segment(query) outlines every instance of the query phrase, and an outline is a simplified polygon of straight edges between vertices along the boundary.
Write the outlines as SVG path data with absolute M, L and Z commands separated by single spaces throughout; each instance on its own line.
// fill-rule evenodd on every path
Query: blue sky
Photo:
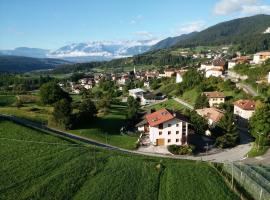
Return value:
M 91 0 L 0 0 L 0 49 L 11 49 L 22 46 L 50 49 L 56 49 L 64 45 L 76 42 L 81 42 L 101 40 L 124 40 L 162 38 L 200 30 L 222 21 L 244 16 L 248 16 L 260 13 L 270 14 L 270 0 L 205 0 L 203 1 L 193 0 L 186 1 L 176 0 Z

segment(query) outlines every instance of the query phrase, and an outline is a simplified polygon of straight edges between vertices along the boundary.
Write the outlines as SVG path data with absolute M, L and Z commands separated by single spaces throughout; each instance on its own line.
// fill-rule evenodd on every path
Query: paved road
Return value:
M 192 110 L 195 108 L 190 104 L 179 98 L 175 97 L 173 99 L 179 103 Z
M 258 93 L 250 86 L 246 84 L 242 83 L 236 83 L 236 86 L 242 89 L 243 89 L 243 91 L 252 96 L 258 96 Z

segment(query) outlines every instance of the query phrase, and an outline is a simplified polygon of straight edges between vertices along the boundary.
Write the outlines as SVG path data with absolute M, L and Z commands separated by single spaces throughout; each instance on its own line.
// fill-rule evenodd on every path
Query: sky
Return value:
M 204 29 L 210 26 L 220 22 L 236 18 L 258 14 L 270 14 L 270 0 L 191 0 L 187 1 L 183 0 L 0 0 L 0 50 L 13 49 L 17 47 L 27 47 L 40 48 L 54 50 L 68 44 L 80 42 L 95 41 L 130 40 L 155 39 L 162 39 Z

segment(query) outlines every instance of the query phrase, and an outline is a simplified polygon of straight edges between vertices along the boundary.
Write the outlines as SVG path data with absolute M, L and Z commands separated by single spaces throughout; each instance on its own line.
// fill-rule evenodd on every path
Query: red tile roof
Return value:
M 164 108 L 164 109 L 159 110 L 153 113 L 146 115 L 146 118 L 150 126 L 156 126 L 160 124 L 170 120 L 174 118 L 175 116 L 168 111 L 168 110 Z
M 216 91 L 212 92 L 203 92 L 204 95 L 209 98 L 225 98 L 225 97 L 224 93 Z
M 234 105 L 244 110 L 255 110 L 255 101 L 251 100 L 239 100 L 235 102 L 234 101 Z
M 216 108 L 212 107 L 213 108 L 209 108 L 197 109 L 196 112 L 203 117 L 208 118 L 206 119 L 211 119 L 212 121 L 217 122 L 224 116 L 224 113 L 220 110 Z

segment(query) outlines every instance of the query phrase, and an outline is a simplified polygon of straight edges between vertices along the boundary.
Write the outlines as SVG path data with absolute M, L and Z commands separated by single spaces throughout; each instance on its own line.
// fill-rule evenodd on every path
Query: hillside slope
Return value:
M 239 199 L 227 185 L 223 179 L 214 168 L 203 162 L 198 162 L 182 160 L 153 158 L 144 156 L 139 156 L 124 154 L 113 151 L 108 151 L 62 139 L 28 128 L 6 121 L 0 121 L 0 137 L 6 139 L 0 141 L 0 156 L 1 160 L 0 171 L 0 199 L 49 199 L 66 200 L 70 199 L 79 200 L 99 199 L 106 200 L 116 199 L 121 200 L 137 199 L 135 200 L 156 199 L 166 200 L 175 199 L 190 200 L 190 199 L 213 200 L 235 200 Z
M 50 69 L 54 68 L 58 65 L 62 64 L 66 64 L 69 63 L 69 62 L 58 59 L 39 58 L 35 58 L 18 56 L 6 56 L 0 55 L 0 72 L 26 72 L 35 70 Z
M 164 48 L 173 47 L 189 47 L 204 46 L 225 45 L 229 45 L 233 44 L 237 50 L 241 50 L 247 52 L 253 53 L 257 51 L 270 49 L 270 33 L 264 33 L 266 29 L 270 27 L 270 15 L 255 15 L 255 16 L 236 19 L 229 21 L 220 23 L 216 25 L 210 27 L 187 38 L 180 41 L 173 45 L 168 44 L 168 46 L 164 46 Z M 166 43 L 164 40 L 159 42 L 159 44 Z

